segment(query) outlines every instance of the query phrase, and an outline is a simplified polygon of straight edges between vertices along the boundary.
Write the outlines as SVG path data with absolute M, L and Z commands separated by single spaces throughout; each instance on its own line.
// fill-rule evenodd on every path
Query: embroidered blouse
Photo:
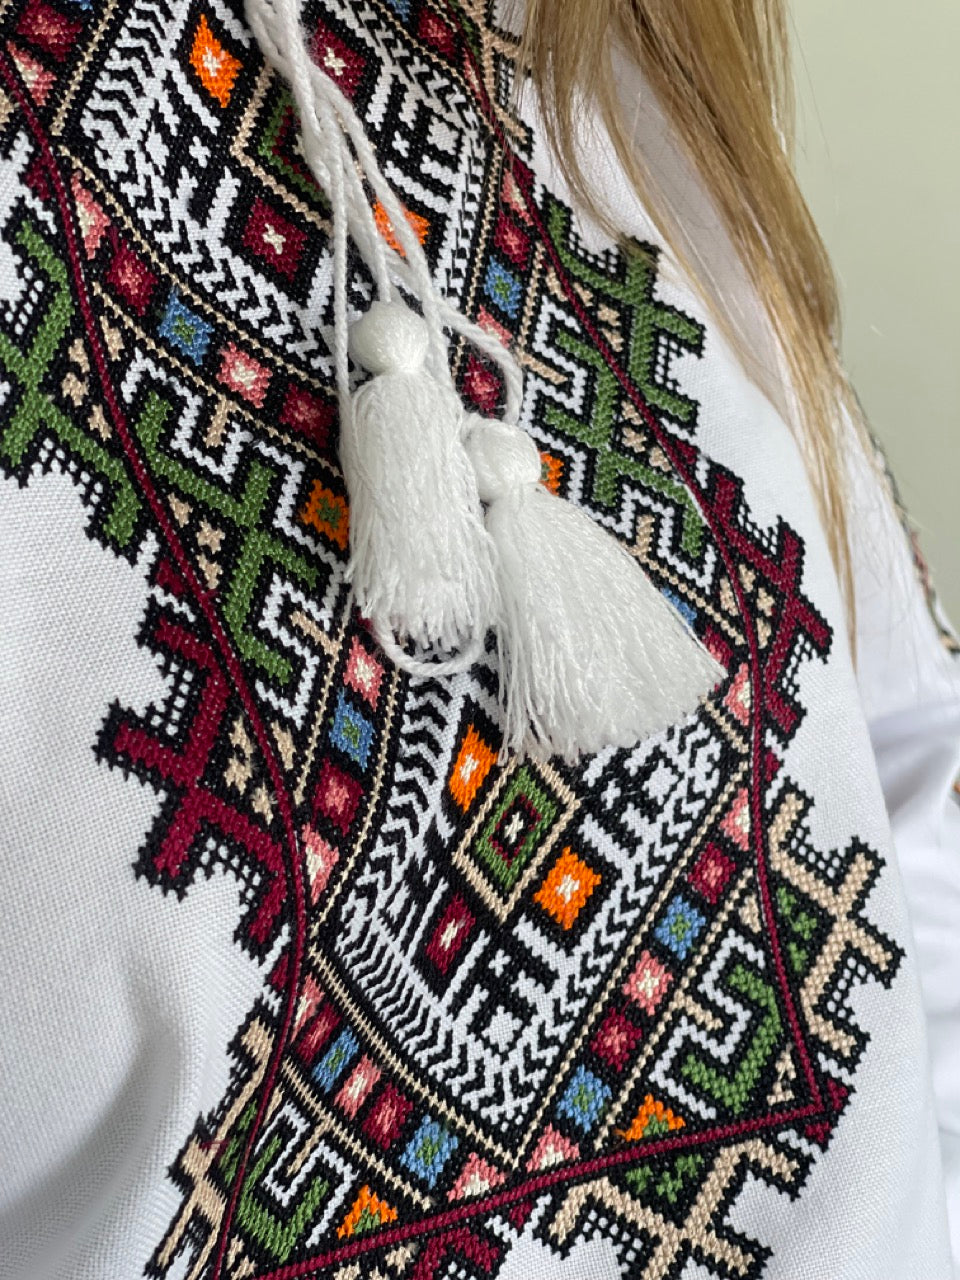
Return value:
M 512 107 L 514 33 L 496 0 L 315 0 L 306 7 L 313 56 L 351 100 L 425 250 L 439 291 L 515 352 L 526 375 L 521 424 L 540 452 L 543 482 L 620 540 L 726 672 L 699 711 L 654 737 L 579 761 L 498 760 L 499 718 L 492 652 L 449 679 L 414 677 L 390 664 L 352 602 L 345 575 L 350 514 L 337 452 L 329 206 L 305 163 L 287 87 L 266 65 L 235 0 L 9 0 L 0 13 L 0 1071 L 0 1276 L 7 1280 L 621 1280 L 950 1280 L 960 1248 L 960 820 L 952 785 L 960 764 L 960 669 L 955 638 L 937 612 L 887 479 L 851 447 L 850 513 L 859 618 L 853 664 L 842 602 L 761 311 L 649 100 L 638 115 L 639 142 L 684 210 L 700 284 L 684 277 L 627 185 L 601 132 L 588 133 L 595 183 L 646 255 L 626 254 L 573 208 L 532 106 Z M 498 370 L 467 341 L 451 342 L 452 371 L 465 406 L 495 417 L 503 395 Z M 757 362 L 746 371 L 715 320 L 724 306 Z M 349 299 L 358 314 L 372 297 L 363 262 L 350 260 Z

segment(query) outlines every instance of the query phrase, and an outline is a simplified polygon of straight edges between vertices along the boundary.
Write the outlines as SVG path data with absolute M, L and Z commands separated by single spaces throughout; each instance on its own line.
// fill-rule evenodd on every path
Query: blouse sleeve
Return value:
M 925 565 L 880 451 L 875 469 L 859 448 L 851 465 L 851 535 L 857 616 L 858 678 L 898 856 L 920 972 L 941 1141 L 953 1254 L 960 1275 L 960 795 L 956 789 L 960 766 L 960 644 L 938 606 Z

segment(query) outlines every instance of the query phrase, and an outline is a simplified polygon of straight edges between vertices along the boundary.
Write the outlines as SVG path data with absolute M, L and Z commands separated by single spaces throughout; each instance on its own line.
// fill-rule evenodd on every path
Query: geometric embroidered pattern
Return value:
M 0 230 L 24 287 L 0 309 L 1 483 L 33 484 L 37 470 L 66 470 L 85 496 L 89 535 L 111 555 L 153 557 L 139 642 L 161 661 L 170 695 L 144 712 L 113 704 L 91 750 L 163 801 L 136 857 L 136 875 L 182 898 L 215 864 L 228 867 L 242 888 L 235 944 L 271 965 L 269 981 L 232 1040 L 230 1085 L 217 1108 L 197 1118 L 169 1172 L 180 1202 L 146 1269 L 151 1277 L 495 1278 L 520 1233 L 532 1231 L 559 1258 L 579 1240 L 609 1240 L 626 1277 L 678 1277 L 692 1258 L 711 1277 L 760 1277 L 769 1248 L 732 1227 L 727 1211 L 749 1176 L 797 1196 L 845 1107 L 866 1042 L 847 999 L 854 984 L 893 981 L 900 953 L 863 915 L 880 861 L 865 845 L 818 849 L 809 829 L 811 801 L 786 773 L 784 755 L 803 719 L 797 669 L 827 656 L 832 634 L 801 588 L 804 545 L 784 522 L 759 528 L 744 501 L 741 481 L 698 448 L 698 407 L 679 370 L 711 341 L 702 324 L 661 299 L 653 245 L 644 256 L 586 249 L 570 211 L 535 175 L 526 128 L 510 114 L 511 41 L 484 0 L 326 0 L 308 7 L 314 54 L 355 104 L 445 293 L 518 352 L 527 372 L 523 424 L 541 452 L 544 482 L 618 536 L 729 673 L 701 711 L 653 739 L 580 762 L 498 762 L 497 689 L 490 655 L 448 681 L 414 679 L 392 667 L 352 604 L 344 578 L 350 510 L 337 460 L 328 207 L 302 161 L 292 103 L 245 30 L 240 1 L 106 0 L 101 6 L 17 0 L 2 17 L 0 148 L 23 186 Z M 494 367 L 462 341 L 453 350 L 458 390 L 472 409 L 495 414 L 504 390 Z M 364 265 L 351 260 L 347 292 L 356 309 L 373 296 Z

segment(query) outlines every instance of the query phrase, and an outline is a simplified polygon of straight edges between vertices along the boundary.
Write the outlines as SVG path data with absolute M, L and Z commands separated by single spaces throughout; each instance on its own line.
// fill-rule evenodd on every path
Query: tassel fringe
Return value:
M 350 557 L 348 568 L 358 606 L 390 648 L 411 640 L 420 651 L 453 654 L 442 664 L 443 675 L 463 668 L 475 660 L 488 630 L 497 623 L 499 603 L 491 540 L 485 528 L 475 477 L 461 439 L 462 407 L 454 388 L 434 380 L 423 367 L 430 337 L 423 321 L 401 303 L 376 303 L 350 330 L 350 354 L 374 376 L 353 395 L 350 414 L 341 426 L 340 458 L 350 497 Z M 441 671 L 438 664 L 429 665 L 433 675 Z
M 476 419 L 466 442 L 477 473 L 481 497 L 489 505 L 485 522 L 496 547 L 503 613 L 498 631 L 504 751 L 518 750 L 540 757 L 558 755 L 569 762 L 607 746 L 628 746 L 685 718 L 726 673 L 687 628 L 676 611 L 616 539 L 599 527 L 585 512 L 539 485 L 539 457 L 531 441 L 519 429 Z

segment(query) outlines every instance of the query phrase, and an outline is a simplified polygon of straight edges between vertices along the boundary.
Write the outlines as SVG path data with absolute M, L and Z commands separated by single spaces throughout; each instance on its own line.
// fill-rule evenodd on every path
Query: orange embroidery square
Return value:
M 459 752 L 448 783 L 449 789 L 458 805 L 465 811 L 469 808 L 497 758 L 497 754 L 480 736 L 475 727 L 471 723 Z
M 301 521 L 312 526 L 327 537 L 342 549 L 346 551 L 349 535 L 349 515 L 347 502 L 343 497 L 332 492 L 318 481 L 314 481 L 309 497 L 299 516 Z
M 190 63 L 204 88 L 224 109 L 228 106 L 236 78 L 241 66 L 240 61 L 231 54 L 215 36 L 208 23 L 205 15 L 201 15 L 198 24 L 190 56 Z
M 570 929 L 602 878 L 567 846 L 533 898 L 566 930 Z

